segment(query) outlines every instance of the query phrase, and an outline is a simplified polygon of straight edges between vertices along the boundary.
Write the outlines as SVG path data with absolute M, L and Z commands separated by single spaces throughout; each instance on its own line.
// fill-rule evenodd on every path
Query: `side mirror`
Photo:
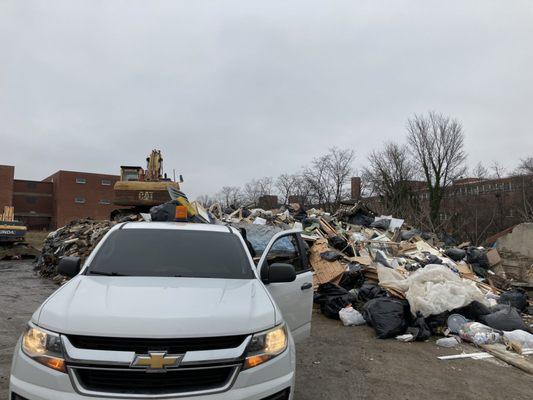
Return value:
M 58 265 L 58 273 L 64 276 L 69 277 L 74 277 L 79 273 L 81 265 L 81 258 L 77 257 L 66 256 L 61 258 Z
M 262 281 L 266 284 L 273 283 L 282 283 L 293 282 L 296 278 L 296 273 L 293 265 L 289 264 L 281 263 L 275 263 L 271 265 L 266 264 L 261 271 L 261 277 Z

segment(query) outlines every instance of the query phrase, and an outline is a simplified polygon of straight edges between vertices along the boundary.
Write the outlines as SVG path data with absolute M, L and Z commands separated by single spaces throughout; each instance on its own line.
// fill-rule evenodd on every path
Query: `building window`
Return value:
M 79 184 L 86 184 L 86 180 L 85 178 L 77 177 L 76 178 L 76 183 Z
M 101 185 L 106 186 L 111 186 L 112 182 L 111 180 L 106 179 L 102 179 L 101 181 Z
M 37 198 L 35 197 L 25 197 L 26 202 L 29 204 L 36 204 L 37 202 Z
M 87 200 L 83 197 L 75 197 L 75 203 L 82 204 L 84 204 L 86 201 Z
M 27 182 L 27 188 L 31 189 L 35 189 L 37 187 L 36 182 Z
M 107 199 L 101 199 L 99 202 L 99 204 L 104 205 L 110 205 L 111 203 L 111 201 Z
M 504 190 L 509 191 L 511 191 L 512 188 L 511 183 L 512 182 L 508 182 L 504 183 Z

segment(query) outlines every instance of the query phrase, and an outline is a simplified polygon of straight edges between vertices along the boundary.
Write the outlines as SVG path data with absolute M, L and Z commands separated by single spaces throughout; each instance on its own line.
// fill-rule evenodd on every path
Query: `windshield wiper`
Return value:
M 111 272 L 94 270 L 90 270 L 89 269 L 88 274 L 95 275 L 114 276 L 128 276 L 128 275 L 116 272 Z

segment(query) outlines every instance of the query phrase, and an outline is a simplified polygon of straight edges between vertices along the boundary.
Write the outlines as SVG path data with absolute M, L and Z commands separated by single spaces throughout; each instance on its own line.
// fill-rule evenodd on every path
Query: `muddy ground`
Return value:
M 345 400 L 360 399 L 393 400 L 416 399 L 448 400 L 483 399 L 533 399 L 533 377 L 521 371 L 495 360 L 465 360 L 439 361 L 436 356 L 461 353 L 461 349 L 443 349 L 436 346 L 433 339 L 424 343 L 404 343 L 393 340 L 375 340 L 373 330 L 367 326 L 344 328 L 339 321 L 329 320 L 315 312 L 313 316 L 312 336 L 297 348 L 298 367 L 297 372 L 296 400 Z M 12 351 L 20 333 L 33 312 L 45 298 L 58 287 L 51 281 L 39 278 L 33 272 L 31 262 L 25 261 L 0 262 L 0 399 L 7 399 L 8 378 Z M 477 352 L 470 345 L 462 345 L 465 352 Z

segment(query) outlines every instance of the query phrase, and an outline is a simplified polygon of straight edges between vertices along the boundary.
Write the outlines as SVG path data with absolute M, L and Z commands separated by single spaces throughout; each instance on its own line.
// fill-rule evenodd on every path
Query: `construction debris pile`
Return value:
M 308 245 L 309 261 L 313 271 L 314 300 L 316 305 L 326 317 L 340 320 L 346 325 L 368 324 L 374 328 L 378 338 L 396 338 L 403 341 L 425 340 L 434 335 L 446 336 L 446 340 L 439 343 L 449 346 L 464 340 L 480 345 L 499 343 L 509 340 L 509 332 L 520 339 L 521 348 L 531 347 L 531 304 L 525 291 L 513 287 L 511 281 L 507 279 L 497 250 L 474 247 L 467 244 L 444 249 L 444 243 L 434 235 L 406 226 L 403 220 L 387 216 L 378 216 L 362 204 L 342 207 L 334 216 L 319 209 L 305 210 L 296 203 L 277 210 L 248 209 L 224 210 L 217 204 L 201 212 L 209 222 L 227 224 L 240 228 L 250 245 L 255 259 L 259 259 L 271 237 L 278 231 L 294 228 L 299 229 Z M 108 221 L 78 220 L 50 234 L 45 243 L 37 268 L 43 276 L 54 276 L 59 258 L 70 254 L 86 258 L 113 223 Z
M 38 270 L 41 276 L 61 279 L 57 275 L 57 266 L 61 257 L 66 256 L 76 256 L 82 258 L 82 263 L 106 233 L 115 224 L 110 221 L 100 221 L 89 219 L 82 219 L 73 221 L 61 228 L 50 233 L 44 242 L 41 254 L 37 261 L 36 269 Z
M 346 325 L 372 325 L 378 338 L 396 338 L 403 341 L 427 340 L 432 335 L 447 336 L 438 344 L 449 346 L 465 340 L 480 346 L 508 341 L 510 336 L 521 343 L 521 348 L 533 347 L 531 304 L 525 291 L 512 286 L 513 282 L 507 279 L 498 250 L 470 246 L 466 243 L 456 247 L 443 248 L 445 244 L 434 235 L 406 226 L 403 220 L 387 216 L 377 216 L 362 204 L 343 207 L 334 216 L 317 209 L 304 210 L 296 204 L 278 210 L 242 209 L 224 213 L 217 205 L 209 210 L 222 221 L 246 230 L 248 238 L 259 254 L 264 248 L 259 247 L 257 236 L 259 224 L 264 234 L 270 228 L 270 237 L 278 230 L 292 228 L 302 229 L 304 238 L 309 246 L 309 261 L 314 272 L 315 303 L 326 317 L 340 320 Z

